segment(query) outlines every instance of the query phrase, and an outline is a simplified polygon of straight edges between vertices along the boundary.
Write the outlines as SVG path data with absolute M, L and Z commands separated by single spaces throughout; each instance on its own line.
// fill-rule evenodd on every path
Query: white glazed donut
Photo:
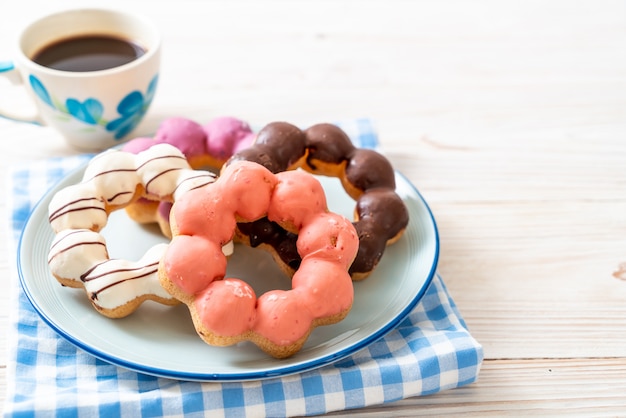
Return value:
M 211 172 L 191 169 L 184 156 L 176 147 L 166 144 L 159 144 L 137 154 L 116 150 L 108 150 L 94 157 L 87 166 L 81 182 L 62 189 L 56 193 L 49 205 L 49 222 L 56 235 L 52 243 L 48 257 L 49 270 L 61 284 L 71 287 L 84 288 L 94 308 L 107 317 L 118 318 L 126 316 L 133 312 L 147 299 L 170 305 L 179 303 L 160 287 L 157 271 L 159 262 L 168 244 L 160 244 L 150 248 L 140 260 L 132 261 L 109 258 L 105 240 L 100 231 L 107 224 L 109 213 L 127 206 L 141 197 L 161 201 L 173 201 L 188 191 L 215 182 L 216 176 Z M 223 248 L 225 255 L 232 253 L 232 242 Z

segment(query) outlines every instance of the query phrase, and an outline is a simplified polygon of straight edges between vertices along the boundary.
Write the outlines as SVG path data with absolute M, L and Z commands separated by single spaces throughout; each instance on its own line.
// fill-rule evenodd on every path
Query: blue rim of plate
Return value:
M 46 314 L 45 309 L 38 304 L 36 299 L 26 283 L 22 265 L 22 251 L 23 241 L 31 228 L 34 214 L 38 212 L 46 200 L 51 198 L 50 194 L 65 178 L 85 169 L 86 163 L 69 173 L 52 186 L 33 208 L 27 220 L 20 236 L 17 251 L 17 264 L 20 283 L 29 301 L 42 320 L 58 334 L 72 344 L 97 358 L 111 364 L 144 374 L 177 380 L 203 382 L 237 382 L 259 380 L 286 376 L 316 369 L 326 366 L 345 358 L 368 346 L 384 336 L 395 328 L 401 321 L 405 319 L 421 300 L 436 274 L 440 249 L 439 233 L 434 216 L 429 206 L 415 185 L 405 176 L 396 170 L 396 175 L 400 176 L 412 190 L 424 207 L 433 228 L 434 248 L 433 259 L 428 274 L 421 287 L 414 296 L 395 317 L 391 318 L 385 325 L 366 337 L 338 351 L 293 365 L 289 365 L 271 370 L 246 373 L 191 373 L 133 363 L 117 357 L 81 341 L 66 330 Z

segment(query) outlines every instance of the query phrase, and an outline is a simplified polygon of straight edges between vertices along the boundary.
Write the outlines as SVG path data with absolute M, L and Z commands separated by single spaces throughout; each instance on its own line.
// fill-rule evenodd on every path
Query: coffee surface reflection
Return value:
M 84 72 L 104 70 L 120 66 L 131 62 L 143 55 L 147 51 L 139 45 L 129 40 L 108 36 L 92 35 L 94 36 L 75 37 L 61 40 L 46 46 L 32 56 L 34 62 L 46 67 L 58 70 L 76 72 Z

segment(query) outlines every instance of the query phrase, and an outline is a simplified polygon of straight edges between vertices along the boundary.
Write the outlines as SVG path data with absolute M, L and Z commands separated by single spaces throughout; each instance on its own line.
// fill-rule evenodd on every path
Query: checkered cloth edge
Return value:
M 386 403 L 414 396 L 426 395 L 472 383 L 477 379 L 483 357 L 482 347 L 469 333 L 440 276 L 435 277 L 418 305 L 395 329 L 382 338 L 351 356 L 324 367 L 299 374 L 257 381 L 216 383 L 180 381 L 141 374 L 104 362 L 79 349 L 58 335 L 40 319 L 21 289 L 15 265 L 11 275 L 11 299 L 8 339 L 7 396 L 4 411 L 6 417 L 89 416 L 122 416 L 126 417 L 151 416 L 223 416 L 228 417 L 313 415 Z M 11 252 L 15 253 L 20 234 L 34 206 L 46 191 L 69 172 L 87 161 L 89 156 L 51 159 L 24 167 L 14 168 L 9 177 L 9 244 Z M 358 146 L 376 147 L 378 143 L 375 132 L 369 120 L 361 119 L 339 124 Z

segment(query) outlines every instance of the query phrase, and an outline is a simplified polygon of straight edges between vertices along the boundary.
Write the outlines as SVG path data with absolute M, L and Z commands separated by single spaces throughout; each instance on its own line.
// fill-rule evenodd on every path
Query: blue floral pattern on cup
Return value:
M 121 139 L 134 129 L 136 125 L 140 122 L 153 99 L 155 93 L 158 80 L 158 75 L 153 78 L 148 87 L 145 96 L 140 91 L 134 91 L 127 95 L 117 106 L 117 111 L 122 116 L 106 124 L 106 130 L 115 132 L 114 139 Z
M 47 105 L 60 112 L 68 115 L 88 125 L 102 126 L 108 131 L 113 133 L 116 140 L 120 140 L 134 129 L 144 116 L 154 97 L 158 80 L 158 73 L 148 85 L 145 95 L 141 92 L 136 90 L 129 93 L 121 100 L 116 109 L 120 116 L 112 121 L 103 120 L 104 106 L 97 98 L 88 98 L 81 102 L 75 98 L 67 98 L 64 104 L 53 98 L 40 80 L 34 75 L 29 76 L 30 85 L 37 96 Z
M 104 108 L 99 100 L 91 98 L 86 99 L 84 102 L 80 102 L 76 99 L 72 98 L 68 98 L 65 104 L 69 114 L 87 124 L 96 125 L 101 120 Z
M 38 78 L 33 75 L 29 75 L 29 80 L 30 84 L 37 96 L 43 101 L 50 106 L 54 108 L 55 107 L 46 88 L 45 87 Z

